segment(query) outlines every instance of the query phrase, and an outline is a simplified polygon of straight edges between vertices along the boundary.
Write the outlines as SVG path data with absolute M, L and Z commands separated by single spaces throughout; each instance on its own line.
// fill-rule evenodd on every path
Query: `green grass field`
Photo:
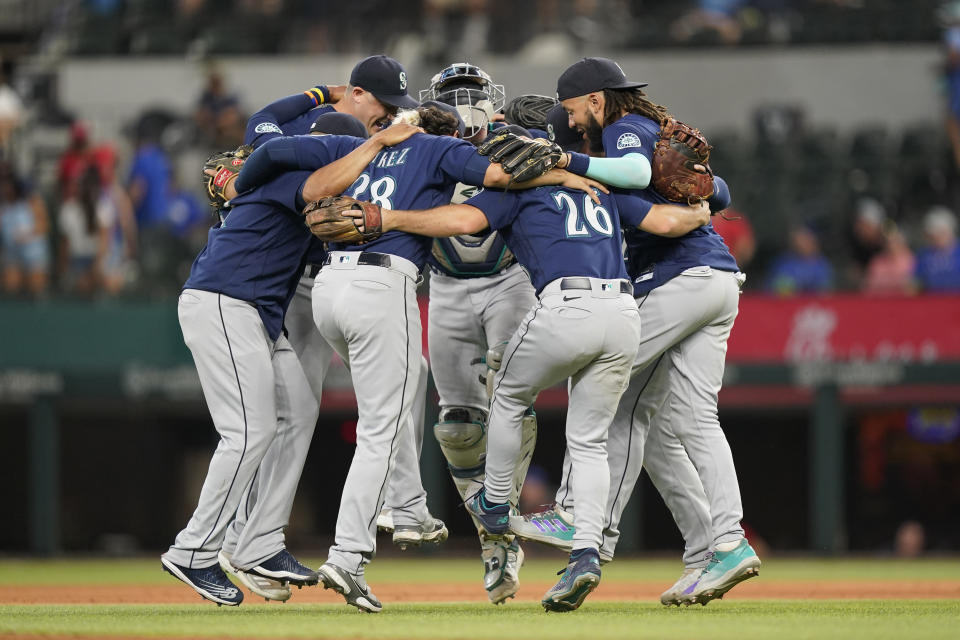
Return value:
M 579 611 L 567 614 L 547 614 L 534 602 L 511 602 L 502 608 L 480 603 L 386 603 L 383 613 L 366 616 L 343 604 L 297 603 L 296 591 L 293 599 L 284 605 L 259 603 L 252 598 L 240 608 L 216 607 L 210 604 L 56 605 L 50 604 L 0 605 L 0 638 L 29 636 L 198 638 L 205 637 L 293 638 L 413 638 L 500 639 L 533 638 L 605 640 L 623 638 L 775 638 L 781 640 L 798 638 L 895 639 L 960 637 L 960 599 L 860 600 L 855 592 L 841 600 L 799 600 L 730 598 L 701 607 L 664 608 L 654 600 L 611 601 L 594 594 Z M 757 582 L 785 585 L 794 582 L 902 581 L 906 583 L 960 582 L 960 562 L 953 558 L 912 561 L 882 560 L 811 560 L 774 558 L 766 561 Z M 9 590 L 24 585 L 56 587 L 94 585 L 162 586 L 177 583 L 159 571 L 156 559 L 138 560 L 0 560 L 0 588 Z M 479 568 L 477 560 L 419 556 L 401 559 L 379 559 L 370 568 L 368 578 L 375 591 L 378 585 L 430 584 L 478 581 Z M 680 572 L 677 561 L 632 559 L 620 560 L 604 568 L 604 583 L 657 582 L 667 586 Z M 559 565 L 556 558 L 530 560 L 521 574 L 525 581 L 548 582 Z M 312 567 L 319 564 L 319 559 L 307 558 Z

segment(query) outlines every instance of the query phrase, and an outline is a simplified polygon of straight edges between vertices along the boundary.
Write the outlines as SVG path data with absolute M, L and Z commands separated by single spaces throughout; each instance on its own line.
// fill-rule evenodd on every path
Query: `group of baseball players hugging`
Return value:
M 743 276 L 709 219 L 731 202 L 727 184 L 715 175 L 711 197 L 674 203 L 650 186 L 652 154 L 668 111 L 654 102 L 611 59 L 586 57 L 566 69 L 557 81 L 557 99 L 529 95 L 514 102 L 513 125 L 503 121 L 504 90 L 475 64 L 455 63 L 436 74 L 418 102 L 408 95 L 406 72 L 396 60 L 378 54 L 358 62 L 345 86 L 321 86 L 275 101 L 249 119 L 245 141 L 254 151 L 208 173 L 212 193 L 225 201 L 179 297 L 178 315 L 219 438 L 194 514 L 161 559 L 163 568 L 214 603 L 237 606 L 244 598 L 227 574 L 267 600 L 287 601 L 292 584 L 331 587 L 361 611 L 380 612 L 383 606 L 366 583 L 363 571 L 375 554 L 378 525 L 402 547 L 446 540 L 448 528 L 428 511 L 419 469 L 428 376 L 416 290 L 429 267 L 429 351 L 441 409 L 434 431 L 454 482 L 479 531 L 486 594 L 495 605 L 517 594 L 524 555 L 519 540 L 539 541 L 570 552 L 568 566 L 541 601 L 546 611 L 576 610 L 600 581 L 602 564 L 613 559 L 622 514 L 643 467 L 659 491 L 685 539 L 684 573 L 661 597 L 663 604 L 704 604 L 758 573 L 760 560 L 743 535 L 741 499 L 731 451 L 717 419 L 717 400 Z M 322 384 L 334 351 L 350 371 L 358 407 L 355 453 L 343 487 L 333 547 L 319 570 L 304 567 L 285 547 L 284 532 L 318 416 Z M 517 501 L 536 441 L 535 399 L 540 391 L 567 380 L 569 394 L 563 479 L 551 509 L 520 515 Z M 302 213 L 307 204 L 341 194 L 378 206 L 382 234 L 359 245 L 324 241 L 312 232 Z M 562 154 L 540 177 L 518 182 L 481 144 L 499 135 L 526 142 L 539 138 Z

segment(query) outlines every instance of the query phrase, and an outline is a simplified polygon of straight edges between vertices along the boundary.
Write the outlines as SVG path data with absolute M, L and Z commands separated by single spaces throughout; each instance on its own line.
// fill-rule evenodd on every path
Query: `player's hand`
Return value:
M 601 203 L 595 189 L 608 194 L 609 190 L 604 184 L 592 179 L 565 171 L 563 171 L 563 179 L 560 184 L 564 187 L 583 191 L 588 194 L 595 203 L 599 205 Z
M 407 139 L 417 133 L 424 133 L 423 128 L 405 123 L 396 123 L 374 134 L 371 139 L 385 146 L 393 146 Z
M 702 200 L 695 205 L 689 205 L 698 215 L 697 219 L 701 226 L 706 225 L 710 220 L 712 214 L 709 205 L 706 200 Z
M 506 121 L 505 114 L 501 113 L 495 113 L 490 120 L 492 121 L 490 122 L 504 122 Z
M 343 99 L 346 91 L 346 85 L 326 85 L 328 90 L 330 94 L 330 103 L 336 103 Z
M 234 185 L 236 175 L 229 178 L 223 189 L 223 193 L 225 200 L 229 200 L 237 196 L 238 194 Z M 215 177 L 217 172 L 212 169 L 205 169 L 204 174 L 211 177 Z

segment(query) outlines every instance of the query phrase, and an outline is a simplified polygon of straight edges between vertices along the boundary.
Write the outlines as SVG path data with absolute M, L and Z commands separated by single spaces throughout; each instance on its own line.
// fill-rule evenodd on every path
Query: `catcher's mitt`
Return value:
M 565 154 L 557 144 L 541 138 L 535 139 L 526 138 L 510 132 L 493 133 L 495 134 L 479 146 L 477 150 L 480 155 L 487 156 L 492 163 L 499 163 L 505 172 L 511 175 L 513 181 L 522 182 L 538 177 L 557 165 Z
M 243 145 L 234 150 L 216 153 L 208 158 L 203 165 L 202 172 L 203 184 L 207 192 L 210 205 L 215 209 L 223 208 L 227 200 L 223 192 L 231 180 L 236 177 L 246 159 L 253 151 L 253 146 Z M 206 170 L 212 170 L 213 175 L 208 175 Z
M 668 118 L 661 127 L 660 136 L 653 153 L 651 185 L 656 191 L 669 200 L 694 204 L 712 195 L 714 190 L 713 175 L 708 163 L 711 147 L 699 130 L 679 122 L 672 118 Z M 694 169 L 695 165 L 701 165 L 704 170 Z
M 381 206 L 370 202 L 360 201 L 348 196 L 336 196 L 326 198 L 307 204 L 303 211 L 306 223 L 314 235 L 324 241 L 351 244 L 376 240 L 382 233 Z M 355 216 L 345 215 L 347 211 L 358 212 Z

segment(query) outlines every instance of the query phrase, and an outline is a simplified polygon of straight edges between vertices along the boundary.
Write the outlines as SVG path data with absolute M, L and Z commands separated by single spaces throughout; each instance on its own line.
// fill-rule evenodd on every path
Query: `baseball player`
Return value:
M 374 134 L 386 124 L 398 108 L 417 105 L 406 93 L 406 74 L 401 64 L 386 56 L 379 55 L 362 59 L 352 70 L 349 83 L 346 87 L 317 86 L 307 91 L 274 102 L 252 116 L 247 126 L 245 144 L 257 147 L 275 137 L 306 134 L 311 131 L 311 122 L 320 114 L 333 112 L 352 116 L 364 123 L 369 133 Z M 304 273 L 287 313 L 286 327 L 291 344 L 299 356 L 319 404 L 321 400 L 323 382 L 333 354 L 332 349 L 319 333 L 313 320 L 310 298 L 314 280 L 326 256 L 321 242 L 315 240 L 310 248 Z M 393 531 L 394 542 L 403 546 L 442 541 L 448 536 L 445 526 L 436 526 L 432 516 L 426 524 L 404 525 Z M 415 405 L 411 417 L 413 425 L 407 436 L 418 457 L 422 445 L 428 369 L 426 359 L 422 358 Z M 393 505 L 399 499 L 392 489 L 397 486 L 420 487 L 417 501 L 425 504 L 426 494 L 415 465 L 398 465 L 397 477 L 390 482 L 386 504 Z
M 242 497 L 260 469 L 256 502 L 242 530 L 231 562 L 241 570 L 263 569 L 257 572 L 279 581 L 297 584 L 317 584 L 319 574 L 302 565 L 283 547 L 282 527 L 288 519 L 299 471 L 294 479 L 286 470 L 289 448 L 302 440 L 299 434 L 312 433 L 319 409 L 298 360 L 282 330 L 285 310 L 293 294 L 311 238 L 298 214 L 303 205 L 301 190 L 307 177 L 325 193 L 343 189 L 350 182 L 318 184 L 315 176 L 301 172 L 284 175 L 234 199 L 227 220 L 209 230 L 208 242 L 195 261 L 181 295 L 178 308 L 181 327 L 196 364 L 206 400 L 221 441 L 215 451 L 193 516 L 161 559 L 164 569 L 196 590 L 203 597 L 219 604 L 239 605 L 244 596 L 228 579 L 217 561 L 227 527 L 237 511 Z M 366 142 L 347 136 L 330 136 L 329 150 L 315 158 L 320 165 L 338 159 L 367 161 L 388 143 L 395 143 L 417 130 L 402 126 L 378 134 Z
M 358 403 L 357 449 L 343 491 L 335 541 L 320 572 L 325 585 L 342 593 L 349 604 L 372 613 L 383 607 L 364 581 L 364 569 L 375 553 L 375 521 L 384 501 L 384 484 L 395 464 L 395 453 L 410 411 L 412 382 L 418 373 L 420 324 L 415 288 L 429 251 L 430 240 L 398 231 L 358 247 L 331 245 L 331 252 L 316 280 L 313 293 L 314 316 L 320 331 L 350 368 Z M 382 204 L 422 208 L 450 200 L 456 183 L 508 187 L 511 178 L 497 165 L 488 163 L 470 144 L 449 136 L 459 127 L 456 117 L 438 108 L 419 108 L 415 119 L 427 132 L 441 135 L 417 135 L 385 152 L 357 171 L 359 175 L 346 194 Z M 258 167 L 259 157 L 269 156 L 279 143 L 293 146 L 276 157 L 295 158 L 300 168 L 311 168 L 313 140 L 295 137 L 270 142 L 251 156 L 239 178 Z M 564 171 L 546 175 L 542 183 L 562 181 L 585 184 Z M 397 526 L 405 523 L 395 507 L 393 515 Z
M 663 604 L 705 603 L 722 595 L 741 581 L 756 575 L 760 562 L 741 528 L 742 506 L 731 452 L 717 419 L 717 396 L 721 385 L 727 341 L 737 313 L 739 290 L 744 278 L 719 235 L 708 224 L 678 237 L 663 237 L 630 228 L 625 233 L 628 267 L 643 324 L 643 335 L 629 388 L 624 394 L 610 430 L 608 449 L 612 488 L 607 503 L 601 554 L 611 559 L 618 536 L 618 523 L 643 465 L 674 517 L 686 541 L 684 575 L 660 597 Z M 583 130 L 594 145 L 601 146 L 609 157 L 650 158 L 667 110 L 649 101 L 640 89 L 646 84 L 629 81 L 615 62 L 602 58 L 586 58 L 568 68 L 558 80 L 558 97 L 569 115 L 571 125 Z M 514 529 L 558 543 L 570 533 L 558 530 L 576 504 L 566 463 L 564 480 L 557 494 L 558 509 L 513 520 Z M 730 203 L 725 183 L 717 177 L 710 208 L 720 211 Z M 637 192 L 647 204 L 667 202 L 656 190 L 645 188 Z
M 541 390 L 570 377 L 570 402 L 566 429 L 577 501 L 576 534 L 569 562 L 559 582 L 542 598 L 546 610 L 565 611 L 576 609 L 600 581 L 599 550 L 602 539 L 603 509 L 608 491 L 609 476 L 596 470 L 606 468 L 605 436 L 620 396 L 626 387 L 640 334 L 640 322 L 621 254 L 618 206 L 634 206 L 635 196 L 598 194 L 598 201 L 569 189 L 544 187 L 508 195 L 487 190 L 462 204 L 425 211 L 383 211 L 383 229 L 398 228 L 421 234 L 442 236 L 466 232 L 475 233 L 487 227 L 499 229 L 521 263 L 527 268 L 539 299 L 510 339 L 494 382 L 494 393 L 491 405 L 485 480 L 482 489 L 468 499 L 465 505 L 491 536 L 507 534 L 515 470 L 520 461 L 523 415 Z M 690 210 L 699 224 L 707 223 L 709 212 L 705 204 Z
M 497 232 L 488 230 L 481 233 L 434 240 L 428 262 L 430 269 L 428 340 L 440 408 L 439 419 L 433 430 L 462 500 L 476 492 L 483 482 L 489 397 L 484 383 L 480 382 L 487 370 L 483 363 L 498 361 L 508 340 L 536 299 L 528 277 Z M 420 92 L 420 100 L 434 100 L 454 107 L 465 124 L 460 136 L 477 146 L 485 140 L 493 116 L 504 104 L 503 86 L 494 83 L 485 71 L 469 63 L 455 63 L 434 75 L 429 88 Z M 514 596 L 519 588 L 519 571 L 524 555 L 517 541 L 488 540 L 481 532 L 481 555 L 484 566 L 484 586 L 492 603 L 498 604 Z M 511 503 L 516 505 L 536 439 L 536 417 L 531 409 L 524 418 L 523 464 L 518 467 Z M 461 203 L 480 190 L 475 186 L 459 183 L 450 202 Z

